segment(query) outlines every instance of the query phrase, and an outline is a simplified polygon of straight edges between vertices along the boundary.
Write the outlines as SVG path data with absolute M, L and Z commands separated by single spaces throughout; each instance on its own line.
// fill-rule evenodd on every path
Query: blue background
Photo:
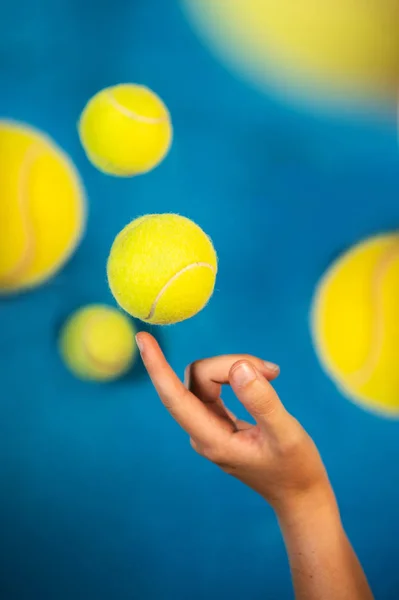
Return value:
M 394 119 L 366 119 L 305 111 L 271 93 L 259 93 L 227 71 L 197 38 L 175 0 L 85 0 L 2 0 L 0 24 L 0 116 L 24 121 L 46 131 L 73 157 L 83 177 L 88 194 L 90 215 L 87 232 L 79 251 L 57 277 L 35 292 L 0 302 L 0 595 L 3 600 L 148 600 L 284 599 L 293 597 L 283 542 L 271 509 L 255 494 L 192 452 L 186 436 L 163 409 L 140 366 L 125 380 L 105 386 L 82 383 L 67 372 L 56 351 L 57 331 L 67 315 L 83 303 L 113 301 L 106 285 L 105 262 L 114 236 L 132 217 L 149 212 L 179 212 L 197 221 L 214 240 L 221 266 L 215 296 L 205 311 L 186 323 L 155 330 L 173 367 L 180 373 L 191 360 L 220 353 L 249 352 L 279 363 L 283 372 L 276 386 L 284 402 L 310 432 L 321 450 L 340 503 L 344 522 L 378 598 L 398 598 L 399 502 L 399 423 L 374 417 L 342 398 L 322 372 L 312 348 L 308 325 L 309 306 L 316 281 L 337 254 L 366 235 L 396 227 L 399 221 L 399 167 Z M 145 83 L 163 96 L 173 115 L 176 141 L 167 160 L 151 174 L 128 181 L 104 176 L 89 165 L 77 138 L 76 121 L 87 99 L 102 87 L 126 81 Z M 234 409 L 240 409 L 227 393 Z

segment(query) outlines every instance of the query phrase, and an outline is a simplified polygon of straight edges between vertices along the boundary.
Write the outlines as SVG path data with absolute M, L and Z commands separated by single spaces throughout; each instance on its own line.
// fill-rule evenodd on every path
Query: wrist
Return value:
M 304 491 L 288 495 L 281 501 L 276 504 L 274 508 L 276 515 L 281 527 L 288 527 L 303 523 L 310 520 L 315 521 L 322 519 L 332 519 L 340 520 L 339 510 L 335 496 L 331 486 L 328 480 L 327 480 Z

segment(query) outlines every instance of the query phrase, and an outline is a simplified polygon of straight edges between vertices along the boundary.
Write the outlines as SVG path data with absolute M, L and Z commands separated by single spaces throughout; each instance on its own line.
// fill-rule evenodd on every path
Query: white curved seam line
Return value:
M 165 284 L 156 297 L 151 307 L 150 313 L 146 318 L 147 321 L 153 318 L 158 303 L 163 295 L 172 284 L 184 273 L 194 268 L 200 267 L 205 268 L 209 268 L 214 273 L 214 268 L 209 263 L 201 262 L 197 262 L 189 265 L 185 267 L 179 271 Z
M 17 187 L 17 199 L 23 227 L 26 237 L 26 242 L 21 257 L 15 266 L 11 271 L 0 278 L 6 285 L 13 282 L 19 275 L 23 275 L 24 271 L 27 267 L 34 251 L 34 235 L 29 218 L 28 211 L 29 195 L 27 192 L 27 186 L 30 170 L 34 162 L 42 150 L 34 143 L 27 149 L 21 167 Z
M 137 113 L 129 109 L 124 106 L 117 100 L 115 98 L 109 90 L 107 94 L 109 99 L 109 100 L 113 107 L 121 113 L 131 119 L 141 122 L 149 124 L 160 124 L 168 121 L 167 117 L 153 118 L 144 116 Z
M 377 365 L 384 341 L 384 328 L 383 305 L 383 300 L 381 292 L 381 287 L 385 276 L 392 263 L 399 258 L 399 248 L 395 247 L 389 249 L 380 261 L 377 267 L 372 285 L 372 303 L 375 308 L 373 312 L 375 316 L 373 320 L 374 324 L 370 348 L 370 352 L 363 366 L 357 372 L 353 373 L 350 379 L 352 383 L 359 386 L 365 384 L 375 369 Z

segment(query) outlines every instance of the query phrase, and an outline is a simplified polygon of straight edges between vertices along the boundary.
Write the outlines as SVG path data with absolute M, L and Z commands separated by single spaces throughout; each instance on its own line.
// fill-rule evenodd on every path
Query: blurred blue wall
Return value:
M 56 334 L 63 319 L 80 304 L 95 301 L 113 302 L 105 278 L 105 261 L 114 236 L 132 217 L 149 212 L 179 212 L 197 221 L 212 237 L 221 259 L 217 290 L 208 308 L 190 322 L 156 331 L 174 368 L 181 375 L 186 364 L 199 357 L 230 352 L 249 352 L 281 363 L 282 373 L 277 388 L 287 406 L 312 434 L 323 455 L 339 499 L 345 524 L 379 599 L 398 598 L 399 502 L 399 424 L 369 415 L 342 398 L 322 372 L 313 351 L 308 329 L 308 313 L 314 285 L 331 260 L 342 250 L 369 234 L 396 227 L 399 222 L 399 169 L 394 122 L 301 112 L 272 94 L 261 95 L 226 71 L 195 37 L 176 0 L 85 0 L 2 0 L 0 24 L 0 116 L 22 120 L 46 131 L 72 155 L 84 179 L 90 203 L 89 230 L 77 254 L 52 282 L 29 294 L 0 302 L 0 596 L 2 600 L 178 600 L 257 599 L 284 600 L 292 595 L 285 550 L 272 511 L 251 491 L 192 453 L 186 436 L 165 412 L 141 369 L 117 384 L 99 386 L 80 383 L 67 372 L 56 353 Z M 86 100 L 102 87 L 125 81 L 146 83 L 162 96 L 173 114 L 175 133 L 174 149 L 161 167 L 144 177 L 124 181 L 103 176 L 87 162 L 77 138 L 76 121 Z

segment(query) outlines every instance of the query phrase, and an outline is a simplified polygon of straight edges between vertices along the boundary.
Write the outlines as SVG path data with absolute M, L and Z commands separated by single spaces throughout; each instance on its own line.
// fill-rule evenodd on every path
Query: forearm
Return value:
M 332 489 L 328 486 L 316 495 L 303 499 L 294 506 L 280 510 L 278 516 L 280 525 L 288 553 L 296 600 L 372 600 L 373 596 L 362 568 L 344 531 L 336 501 Z

